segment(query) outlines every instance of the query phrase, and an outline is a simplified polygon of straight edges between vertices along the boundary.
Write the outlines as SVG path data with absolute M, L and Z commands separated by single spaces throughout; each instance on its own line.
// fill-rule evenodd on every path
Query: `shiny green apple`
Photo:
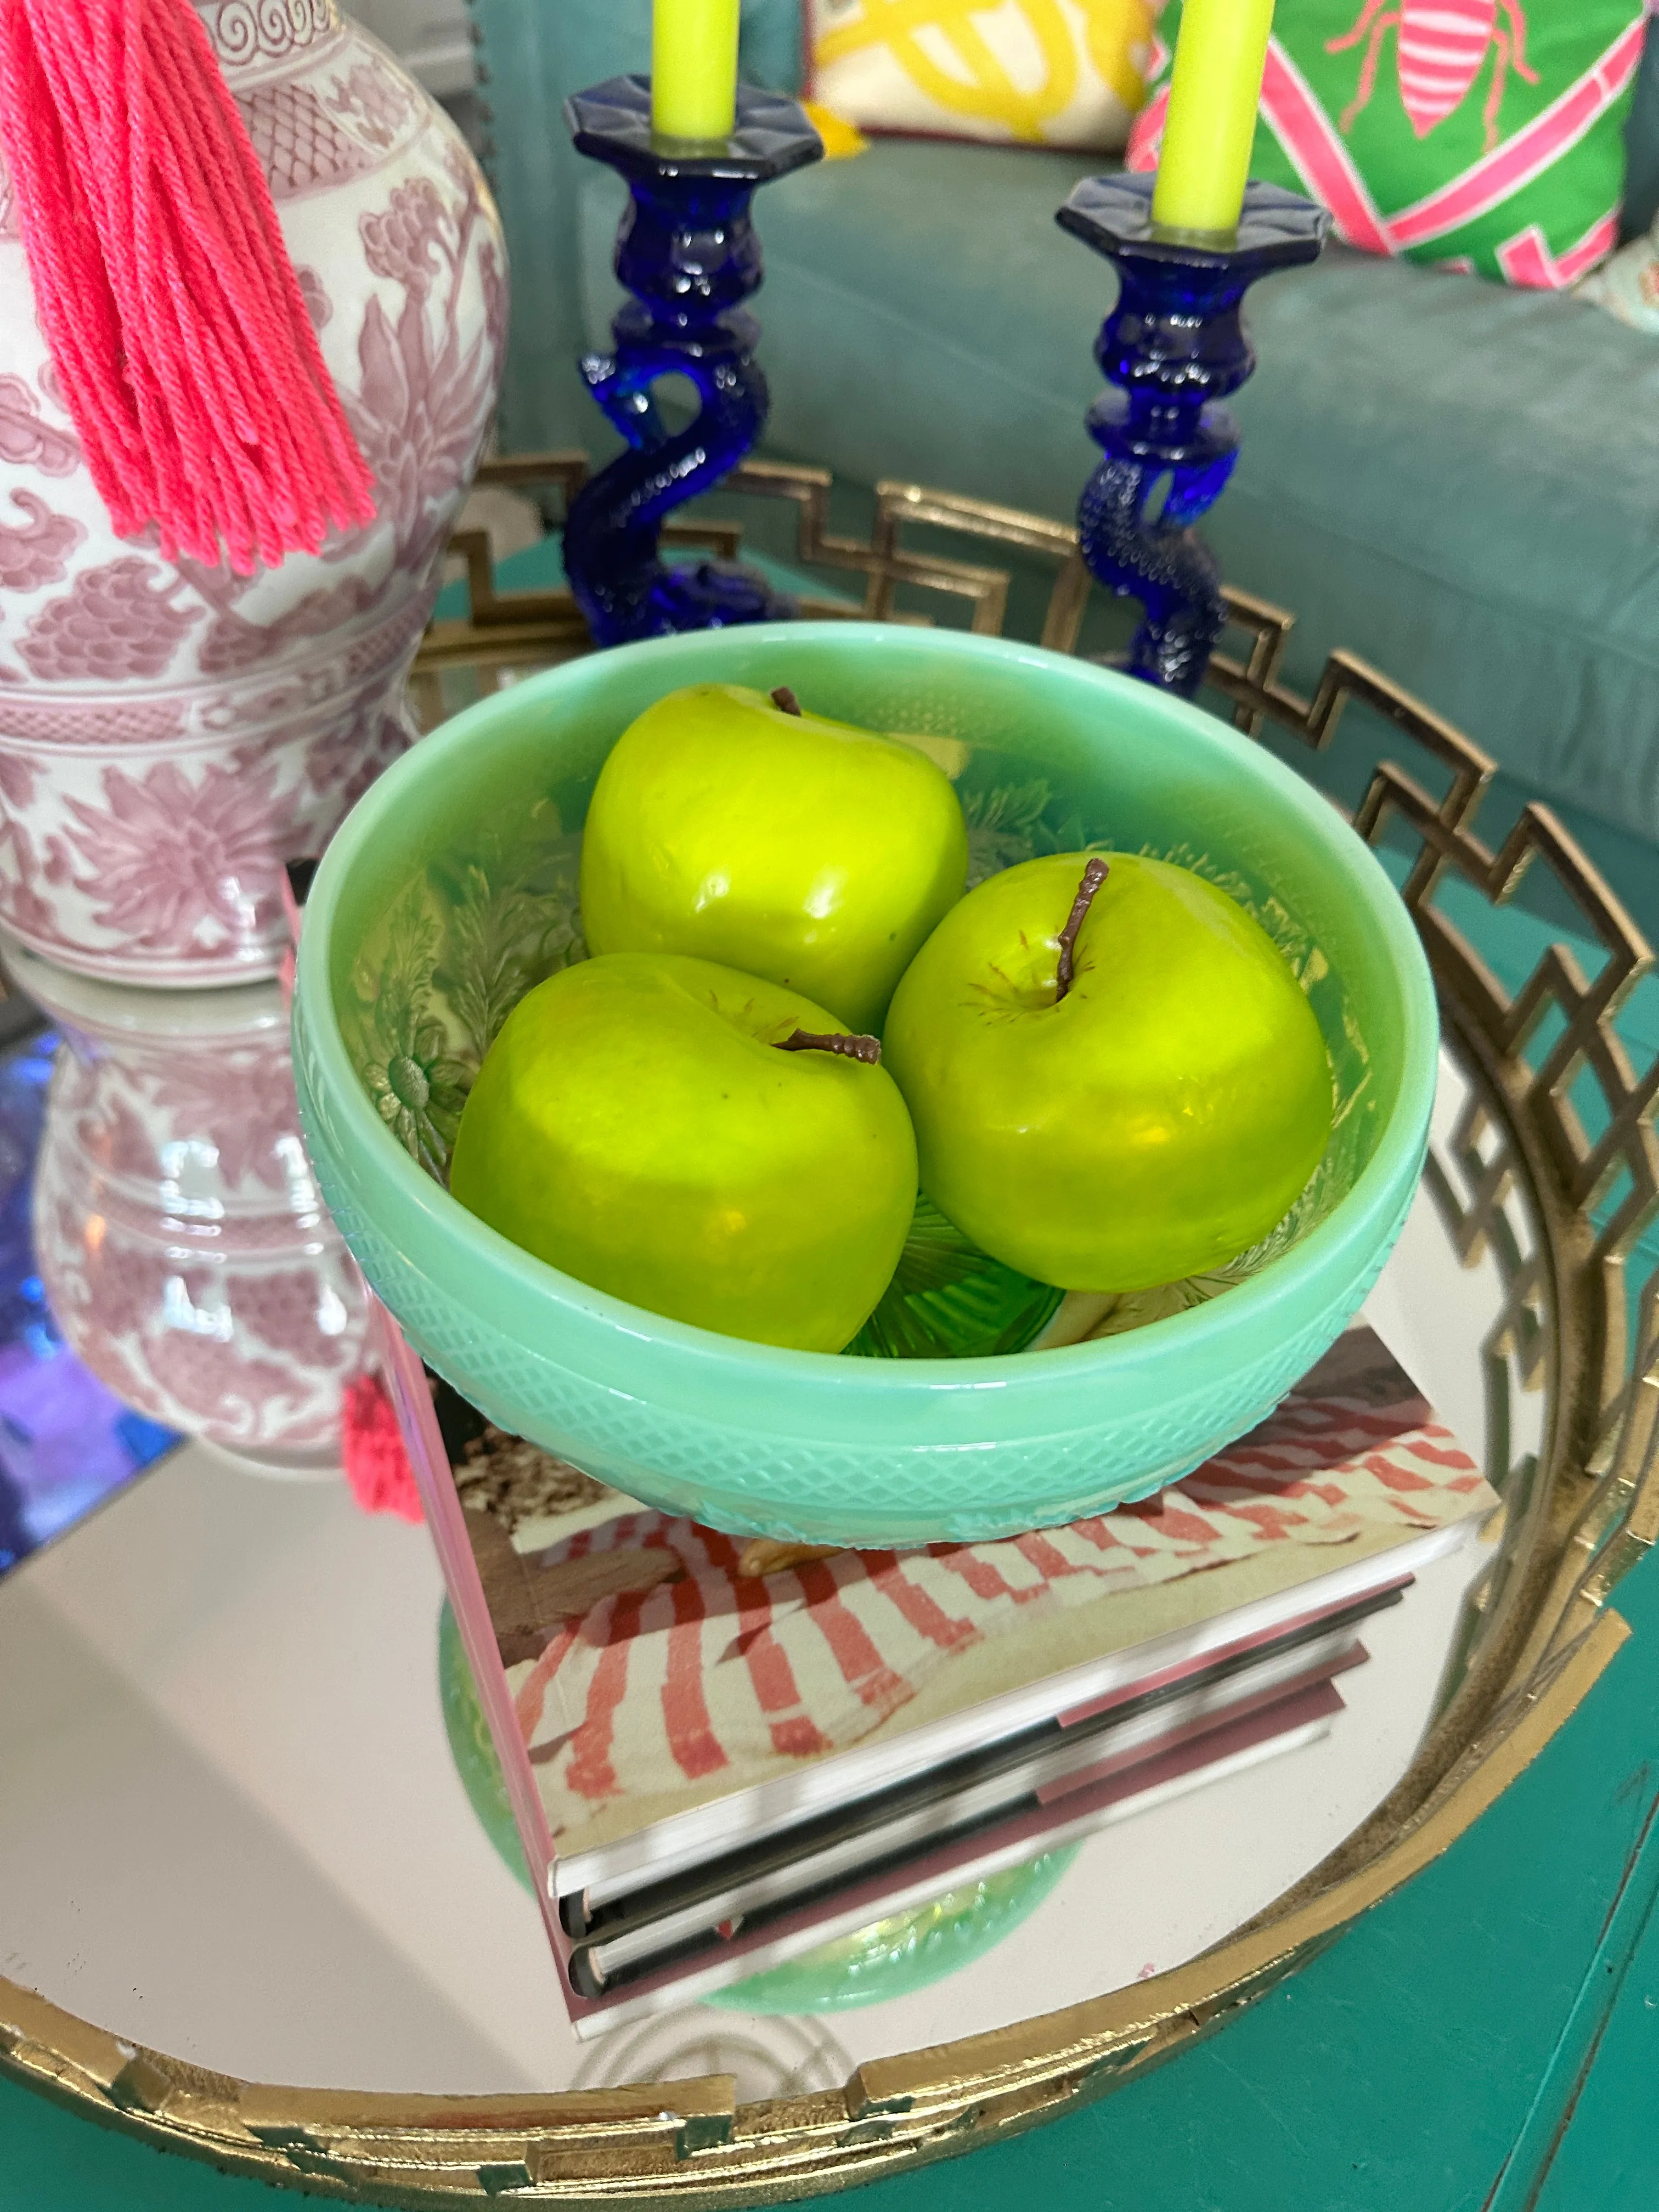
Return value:
M 657 1313 L 757 1342 L 838 1352 L 855 1334 L 887 1288 L 910 1224 L 917 1184 L 915 1143 L 903 1101 L 883 1066 L 852 1055 L 877 1050 L 799 994 L 708 962 L 677 956 L 619 954 L 593 957 L 553 975 L 517 1005 L 487 1055 L 461 1117 L 449 1174 L 453 1196 L 505 1237 L 581 1281 Z
M 599 775 L 583 835 L 580 896 L 587 943 L 595 952 L 672 951 L 720 962 L 799 992 L 859 1031 L 878 1028 L 899 977 L 938 921 L 963 893 L 967 832 L 949 778 L 916 746 L 806 712 L 788 711 L 757 690 L 714 684 L 678 690 L 655 702 L 622 734 Z
M 885 1028 L 885 1057 L 915 1123 L 923 1188 L 941 1210 L 990 1255 L 1029 1275 L 1068 1290 L 1127 1292 L 1182 1279 L 1230 1260 L 1268 1233 L 1302 1191 L 1325 1148 L 1333 1120 L 1333 1082 L 1322 1030 L 1297 978 L 1260 926 L 1230 896 L 1188 870 L 1144 857 L 1074 854 L 1033 860 L 989 878 L 946 915 L 898 986 Z

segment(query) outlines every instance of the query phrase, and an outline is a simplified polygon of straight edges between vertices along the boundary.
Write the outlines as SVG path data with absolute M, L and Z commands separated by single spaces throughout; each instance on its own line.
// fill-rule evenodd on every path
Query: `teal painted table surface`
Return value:
M 1648 1559 L 1624 1582 L 1618 1602 L 1634 1632 L 1574 1720 L 1466 1837 L 1404 1890 L 1374 1910 L 1289 1983 L 1210 2040 L 1109 2099 L 1019 2138 L 867 2187 L 859 2201 L 872 2212 L 933 2212 L 1039 2202 L 1063 2212 L 1646 2212 L 1659 2198 L 1659 1936 L 1652 1915 L 1659 1869 L 1659 1560 Z M 0 2081 L 0 2205 L 7 2212 L 243 2212 L 277 2203 L 266 2185 L 154 2152 Z

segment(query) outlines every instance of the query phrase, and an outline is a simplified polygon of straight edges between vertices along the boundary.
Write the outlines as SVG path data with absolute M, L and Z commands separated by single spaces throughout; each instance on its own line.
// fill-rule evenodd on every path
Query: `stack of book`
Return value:
M 1340 1678 L 1365 1662 L 1364 1623 L 1400 1600 L 1419 1570 L 1471 1539 L 1498 1500 L 1371 1329 L 1352 1328 L 1261 1426 L 1158 1498 L 1069 1525 L 1001 1541 L 866 1553 L 735 1539 L 640 1505 L 533 1446 L 496 1431 L 389 1334 L 386 1371 L 578 2033 L 594 2032 L 684 2002 L 891 1913 L 1322 1737 L 1340 1721 Z

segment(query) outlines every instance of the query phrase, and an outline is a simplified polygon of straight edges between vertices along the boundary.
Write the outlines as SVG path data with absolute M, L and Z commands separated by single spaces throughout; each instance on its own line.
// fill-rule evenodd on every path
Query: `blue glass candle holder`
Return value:
M 565 118 L 578 151 L 619 171 L 631 194 L 617 236 L 615 271 L 633 298 L 613 321 L 613 350 L 586 356 L 580 366 L 590 392 L 630 448 L 592 478 L 572 503 L 564 530 L 564 563 L 572 592 L 598 645 L 608 646 L 685 631 L 793 617 L 798 610 L 754 571 L 728 563 L 665 564 L 659 554 L 661 524 L 679 505 L 716 485 L 755 445 L 768 416 L 768 386 L 753 356 L 759 326 L 740 304 L 760 286 L 763 264 L 749 210 L 758 185 L 822 157 L 822 142 L 794 100 L 741 85 L 730 138 L 709 143 L 664 140 L 652 133 L 649 79 L 634 75 L 611 80 L 566 102 Z M 698 393 L 698 413 L 683 429 L 670 429 L 653 398 L 653 386 L 669 374 L 687 377 Z
M 1256 362 L 1240 313 L 1244 292 L 1261 276 L 1317 258 L 1329 227 L 1329 214 L 1316 204 L 1269 184 L 1249 183 L 1236 238 L 1212 240 L 1156 226 L 1152 216 L 1152 176 L 1121 174 L 1082 180 L 1055 219 L 1115 265 L 1121 289 L 1096 343 L 1095 356 L 1110 387 L 1088 411 L 1087 429 L 1106 455 L 1083 491 L 1079 511 L 1080 548 L 1091 574 L 1109 591 L 1139 599 L 1145 611 L 1125 665 L 1128 674 L 1187 697 L 1195 694 L 1226 617 L 1216 561 L 1193 526 L 1220 497 L 1237 458 L 1237 428 L 1221 402 L 1247 381 Z

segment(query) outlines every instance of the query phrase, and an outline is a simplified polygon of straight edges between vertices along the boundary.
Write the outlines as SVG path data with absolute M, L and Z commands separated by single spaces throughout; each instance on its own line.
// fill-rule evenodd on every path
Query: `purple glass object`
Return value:
M 707 144 L 654 138 L 651 127 L 649 79 L 634 75 L 614 79 L 568 100 L 564 116 L 578 150 L 618 170 L 632 194 L 618 234 L 614 267 L 633 299 L 613 321 L 613 351 L 584 357 L 580 370 L 595 399 L 631 448 L 592 478 L 572 504 L 564 531 L 564 563 L 573 594 L 598 644 L 607 646 L 684 631 L 789 617 L 797 609 L 752 570 L 724 562 L 669 566 L 659 556 L 659 529 L 675 507 L 717 484 L 754 446 L 769 411 L 766 380 L 752 356 L 759 327 L 740 305 L 762 283 L 762 256 L 749 211 L 757 185 L 822 157 L 822 143 L 793 100 L 740 85 L 734 131 L 726 141 Z M 652 395 L 657 380 L 676 374 L 690 379 L 702 403 L 693 422 L 675 433 L 664 423 Z
M 1110 388 L 1090 409 L 1086 427 L 1106 456 L 1085 487 L 1078 510 L 1081 550 L 1092 575 L 1109 591 L 1140 600 L 1145 611 L 1125 665 L 1127 673 L 1187 697 L 1196 692 L 1225 618 L 1215 557 L 1193 527 L 1224 491 L 1237 455 L 1237 431 L 1230 411 L 1218 404 L 1248 380 L 1256 362 L 1240 313 L 1244 291 L 1261 275 L 1316 258 L 1329 228 L 1329 214 L 1316 204 L 1272 185 L 1250 182 L 1235 240 L 1224 245 L 1153 225 L 1152 175 L 1120 174 L 1083 179 L 1055 219 L 1115 265 L 1121 289 L 1094 349 Z M 1169 479 L 1159 511 L 1148 513 L 1156 488 Z
M 174 1432 L 128 1407 L 84 1367 L 64 1340 L 38 1268 L 31 1219 L 36 1161 L 47 1115 L 46 1094 L 58 1040 L 48 1030 L 18 1035 L 0 1042 L 0 1577 L 29 1553 L 62 1534 L 180 1439 Z M 21 1004 L 14 996 L 6 1009 L 15 1018 Z

